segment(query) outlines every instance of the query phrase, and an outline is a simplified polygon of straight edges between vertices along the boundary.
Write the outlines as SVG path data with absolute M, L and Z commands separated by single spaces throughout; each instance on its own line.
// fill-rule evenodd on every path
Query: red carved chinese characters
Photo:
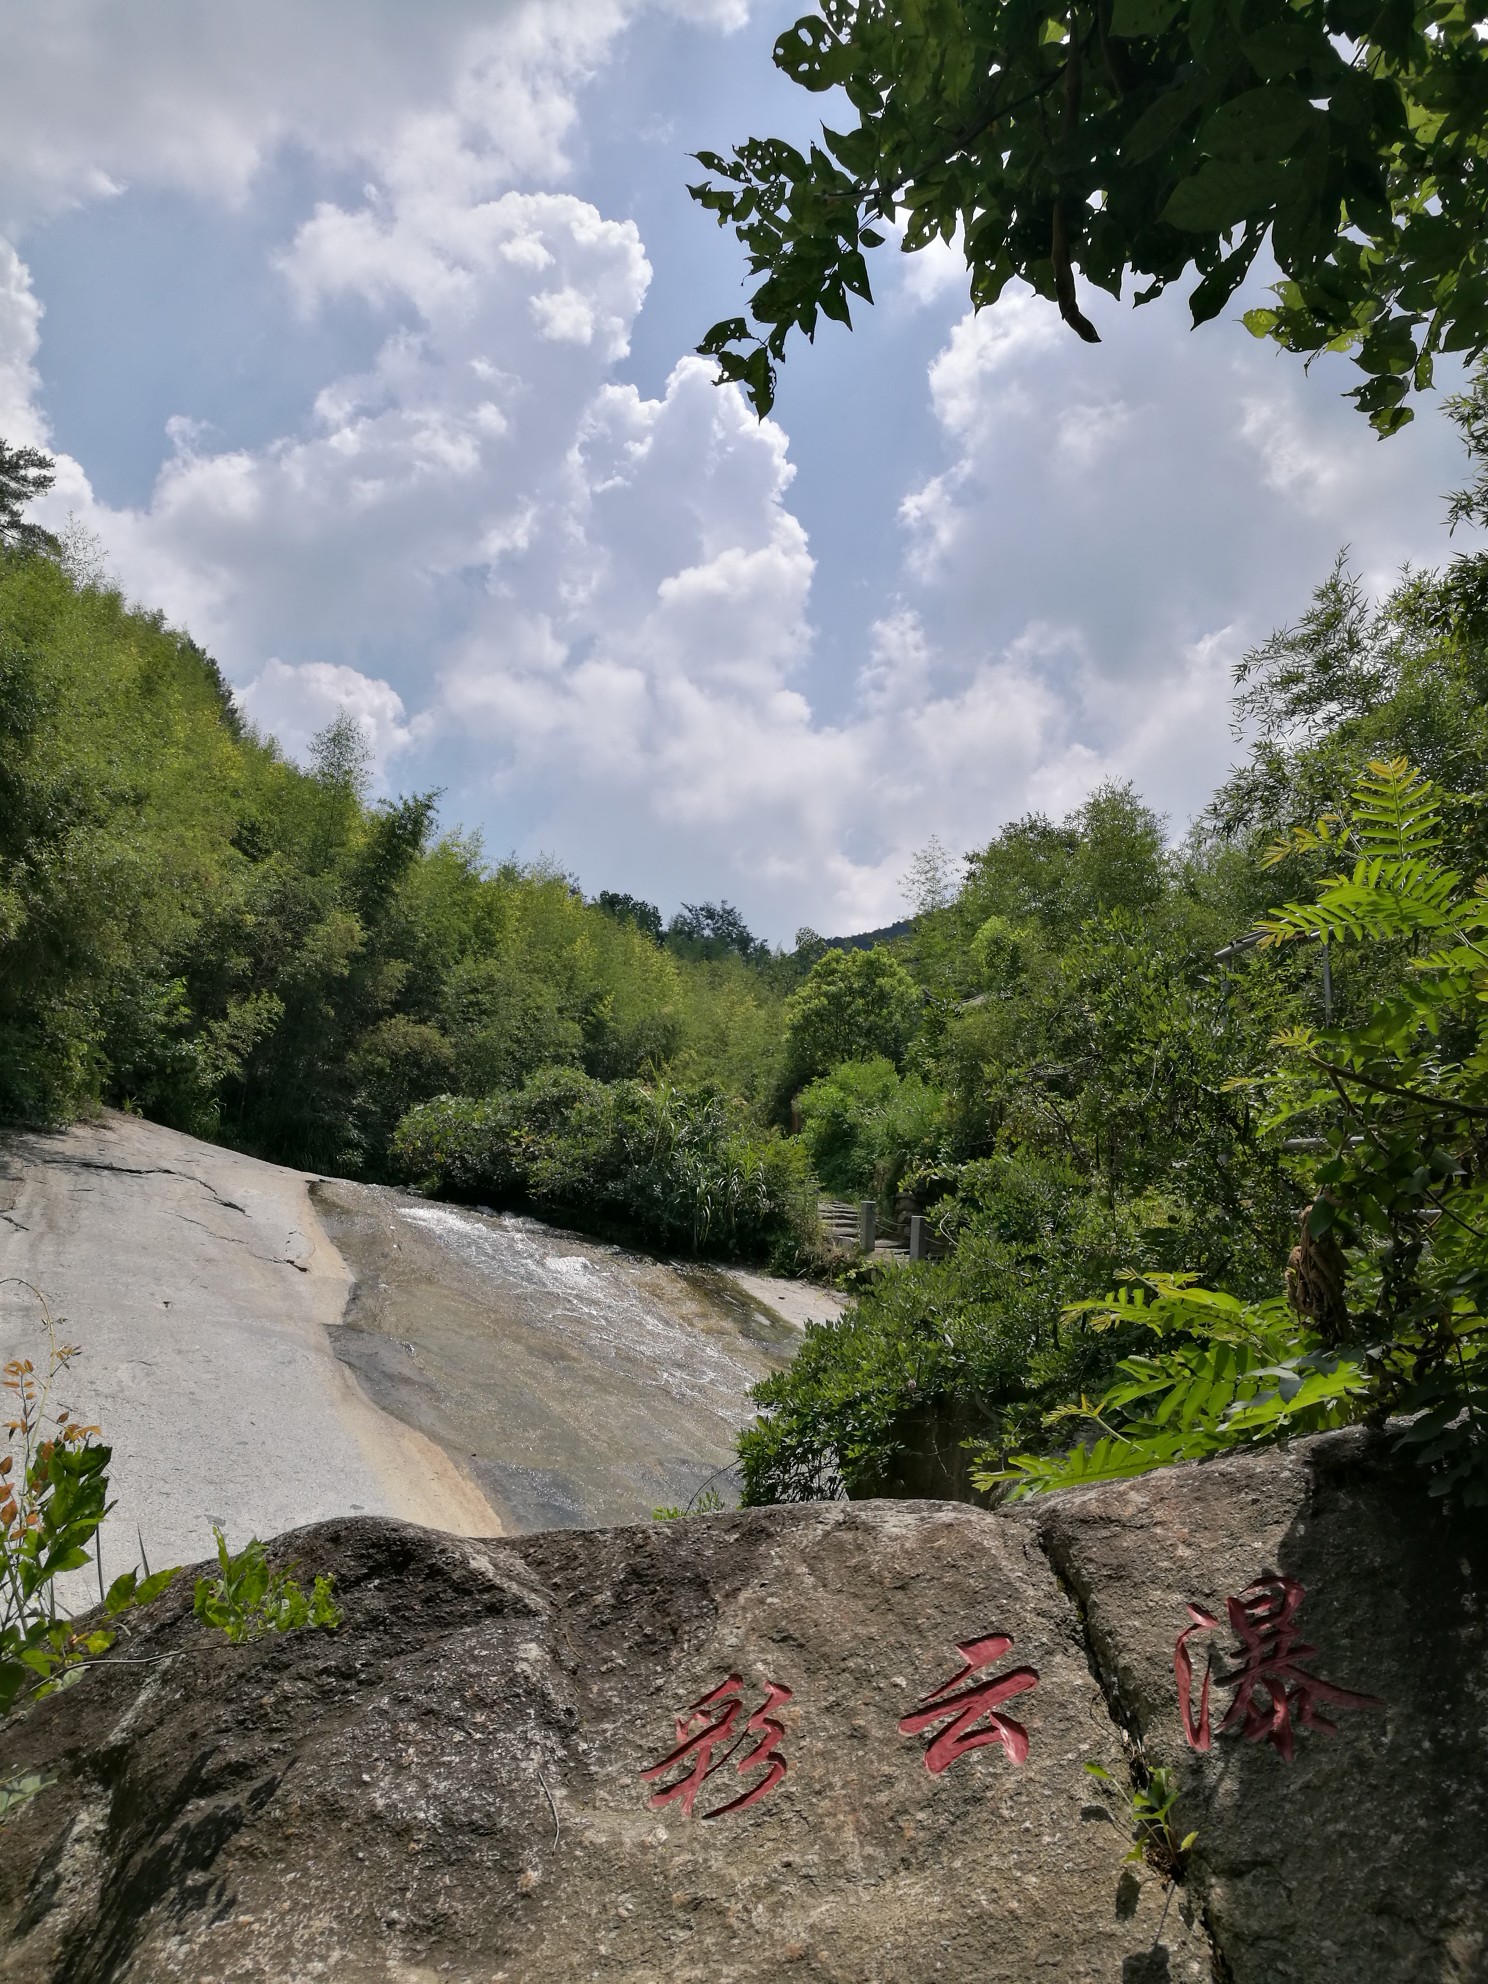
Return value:
M 927 1770 L 937 1775 L 966 1751 L 1000 1742 L 1014 1765 L 1024 1763 L 1029 1751 L 1029 1736 L 1022 1724 L 997 1712 L 1000 1703 L 1037 1685 L 1039 1676 L 1030 1666 L 1013 1669 L 998 1677 L 963 1686 L 1011 1649 L 1013 1640 L 1000 1634 L 957 1645 L 966 1665 L 923 1699 L 916 1711 L 899 1721 L 900 1732 L 911 1736 L 942 1722 L 948 1723 L 929 1744 L 924 1755 Z
M 658 1809 L 676 1800 L 689 1817 L 704 1781 L 731 1762 L 752 1735 L 761 1739 L 735 1761 L 735 1771 L 742 1776 L 763 1765 L 765 1775 L 739 1795 L 701 1814 L 707 1820 L 742 1811 L 768 1794 L 784 1777 L 789 1766 L 784 1756 L 775 1753 L 784 1731 L 771 1712 L 790 1700 L 792 1691 L 767 1681 L 765 1700 L 736 1734 L 735 1728 L 744 1706 L 741 1677 L 731 1673 L 724 1682 L 691 1705 L 675 1722 L 677 1745 L 664 1759 L 640 1773 L 644 1780 L 654 1780 L 691 1761 L 678 1778 L 654 1792 L 647 1803 Z M 725 1745 L 724 1753 L 715 1760 L 714 1751 Z
M 1244 1592 L 1225 1601 L 1228 1617 L 1237 1642 L 1223 1669 L 1207 1660 L 1196 1716 L 1192 1704 L 1193 1665 L 1188 1642 L 1197 1634 L 1215 1629 L 1219 1622 L 1200 1605 L 1186 1605 L 1192 1623 L 1179 1634 L 1173 1654 L 1183 1732 L 1191 1748 L 1207 1752 L 1211 1741 L 1209 1699 L 1211 1678 L 1221 1687 L 1236 1691 L 1220 1726 L 1220 1734 L 1236 1731 L 1248 1741 L 1268 1741 L 1287 1763 L 1294 1755 L 1293 1711 L 1301 1725 L 1334 1733 L 1337 1726 L 1318 1712 L 1318 1704 L 1355 1709 L 1385 1707 L 1380 1699 L 1343 1689 L 1312 1674 L 1299 1663 L 1316 1655 L 1319 1649 L 1303 1641 L 1293 1622 L 1306 1590 L 1297 1580 L 1268 1569 Z

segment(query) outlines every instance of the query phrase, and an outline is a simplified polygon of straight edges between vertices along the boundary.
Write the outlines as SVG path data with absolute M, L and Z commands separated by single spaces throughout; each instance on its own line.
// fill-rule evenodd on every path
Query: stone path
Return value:
M 858 1203 L 823 1197 L 818 1203 L 819 1217 L 829 1240 L 838 1248 L 849 1254 L 857 1254 L 859 1250 L 859 1208 Z M 880 1232 L 875 1239 L 874 1253 L 876 1257 L 892 1256 L 907 1260 L 908 1248 L 892 1233 Z

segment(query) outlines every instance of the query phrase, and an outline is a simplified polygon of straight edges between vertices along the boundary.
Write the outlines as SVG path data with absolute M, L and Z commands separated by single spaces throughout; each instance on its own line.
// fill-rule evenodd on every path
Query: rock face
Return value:
M 567 1984 L 567 1980 L 838 1980 L 840 1984 L 1027 1984 L 1041 1978 L 1123 1984 L 1361 1984 L 1483 1978 L 1485 1902 L 1483 1543 L 1471 1524 L 1451 1522 L 1368 1441 L 1334 1435 L 1280 1455 L 1185 1470 L 1004 1515 L 940 1503 L 818 1504 L 631 1528 L 470 1541 L 367 1518 L 326 1523 L 281 1540 L 279 1554 L 336 1574 L 344 1625 L 234 1648 L 191 1621 L 187 1580 L 79 1684 L 0 1729 L 0 1781 L 43 1770 L 57 1780 L 5 1819 L 0 1867 L 0 1977 L 33 1984 L 327 1979 L 339 1984 Z M 1294 1697 L 1295 1758 L 1216 1730 L 1235 1689 L 1213 1683 L 1211 1751 L 1192 1753 L 1180 1734 L 1172 1652 L 1191 1603 L 1215 1613 L 1268 1568 L 1304 1583 L 1296 1665 L 1385 1705 L 1328 1708 L 1338 1732 L 1304 1726 Z M 1081 1765 L 1096 1760 L 1123 1781 L 1130 1736 L 1180 1773 L 1179 1826 L 1200 1830 L 1183 1886 L 1122 1862 L 1129 1836 Z M 645 1775 L 710 1730 L 717 1736 L 690 1815 L 682 1787 L 699 1751 Z
M 1029 1507 L 1051 1561 L 1083 1608 L 1095 1660 L 1117 1718 L 1138 1736 L 1150 1761 L 1180 1769 L 1183 1824 L 1201 1828 L 1194 1880 L 1235 1984 L 1344 1984 L 1344 1980 L 1476 1980 L 1488 1977 L 1488 1531 L 1481 1510 L 1451 1521 L 1424 1493 L 1418 1470 L 1392 1462 L 1382 1440 L 1359 1431 L 1297 1443 L 1290 1451 L 1171 1470 L 1120 1487 L 1072 1492 Z M 1269 1567 L 1306 1587 L 1296 1617 L 1307 1672 L 1383 1702 L 1377 1710 L 1315 1704 L 1338 1734 L 1300 1728 L 1290 1765 L 1269 1744 L 1216 1736 L 1207 1755 L 1186 1746 L 1177 1714 L 1173 1646 L 1189 1601 L 1224 1620 L 1226 1601 Z
M 340 1322 L 352 1279 L 317 1218 L 302 1175 L 125 1115 L 111 1113 L 55 1134 L 10 1134 L 0 1141 L 0 1357 L 28 1356 L 45 1369 L 45 1343 L 31 1286 L 43 1292 L 66 1340 L 83 1348 L 62 1396 L 80 1419 L 99 1423 L 115 1455 L 111 1477 L 117 1512 L 104 1531 L 104 1571 L 115 1575 L 137 1561 L 137 1532 L 154 1564 L 192 1559 L 211 1548 L 211 1523 L 223 1525 L 236 1543 L 353 1510 L 485 1534 L 500 1524 L 477 1490 L 437 1444 L 373 1407 L 331 1348 L 327 1330 Z
M 213 1522 L 236 1544 L 337 1515 L 365 1512 L 469 1534 L 644 1520 L 658 1504 L 682 1504 L 714 1475 L 728 1503 L 737 1429 L 754 1416 L 748 1388 L 795 1353 L 804 1319 L 836 1307 L 824 1290 L 647 1259 L 522 1219 L 487 1216 L 378 1188 L 309 1177 L 118 1112 L 60 1132 L 0 1136 L 0 1357 L 46 1358 L 34 1288 L 42 1292 L 82 1355 L 68 1378 L 66 1403 L 112 1444 L 115 1512 L 104 1532 L 105 1572 L 136 1563 L 140 1538 L 152 1563 L 191 1560 L 210 1547 Z M 799 1320 L 771 1311 L 782 1287 Z
M 750 1297 L 735 1279 L 713 1268 L 660 1262 L 524 1218 L 436 1204 L 387 1188 L 323 1179 L 311 1188 L 318 1214 L 356 1279 L 343 1319 L 330 1333 L 337 1352 L 382 1410 L 438 1443 L 475 1481 L 507 1532 L 636 1521 L 659 1505 L 681 1505 L 711 1481 L 733 1502 L 737 1430 L 755 1416 L 748 1389 L 793 1356 L 802 1332 Z

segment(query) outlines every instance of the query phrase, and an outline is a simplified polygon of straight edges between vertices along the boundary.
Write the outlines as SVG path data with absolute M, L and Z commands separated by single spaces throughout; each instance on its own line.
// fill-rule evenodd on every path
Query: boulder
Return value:
M 467 1541 L 383 1519 L 338 1519 L 279 1539 L 276 1560 L 335 1573 L 343 1625 L 232 1646 L 193 1621 L 185 1577 L 98 1666 L 0 1729 L 0 1780 L 55 1779 L 5 1819 L 0 1869 L 0 1977 L 30 1984 L 315 1979 L 347 1984 L 567 1984 L 567 1980 L 840 1980 L 840 1984 L 1026 1984 L 1041 1978 L 1122 1984 L 1466 1982 L 1486 1974 L 1482 1526 L 1447 1515 L 1372 1437 L 1330 1436 L 1281 1453 L 1224 1461 L 995 1513 L 943 1502 L 821 1503 L 598 1531 Z M 1127 1804 L 1082 1769 L 1097 1761 L 1123 1786 L 1136 1754 L 1178 1774 L 1177 1825 L 1198 1833 L 1180 1883 L 1130 1861 Z M 1173 1647 L 1188 1628 L 1196 1726 L 1207 1649 L 1215 1648 L 1207 1751 L 1189 1747 L 1180 1717 Z M 1287 1668 L 1272 1695 L 1244 1678 L 1247 1630 Z M 1268 1709 L 1252 1739 L 1222 1726 L 1235 1703 Z M 1348 1706 L 1303 1685 L 1307 1676 L 1383 1704 Z M 1273 1599 L 1284 1618 L 1262 1632 L 1250 1623 Z
M 481 1545 L 371 1518 L 327 1523 L 282 1540 L 306 1571 L 334 1569 L 344 1625 L 232 1647 L 191 1620 L 185 1579 L 123 1651 L 3 1734 L 4 1777 L 50 1768 L 59 1780 L 9 1819 L 0 1869 L 1 1975 L 20 1984 L 328 1979 L 344 1984 L 464 1981 L 833 1979 L 842 1984 L 1143 1978 L 1167 1900 L 1157 1878 L 1124 1879 L 1121 1836 L 1088 1816 L 1082 1758 L 1122 1761 L 1078 1628 L 1030 1528 L 953 1505 L 874 1504 L 768 1510 L 584 1534 L 567 1531 Z M 961 1665 L 956 1646 L 997 1633 L 1014 1642 L 994 1671 L 1031 1667 L 1039 1680 L 1006 1704 L 1029 1735 L 1026 1763 L 994 1741 L 929 1771 L 926 1733 L 901 1735 L 899 1722 Z M 721 1765 L 694 1804 L 650 1802 L 682 1772 L 643 1775 L 678 1746 L 677 1718 L 733 1675 L 740 1705 L 728 1742 L 769 1699 L 784 1775 L 744 1810 L 707 1815 L 770 1777 L 770 1766 Z M 1200 1984 L 1210 1971 L 1204 1935 L 1171 1906 L 1160 1934 L 1172 1976 Z

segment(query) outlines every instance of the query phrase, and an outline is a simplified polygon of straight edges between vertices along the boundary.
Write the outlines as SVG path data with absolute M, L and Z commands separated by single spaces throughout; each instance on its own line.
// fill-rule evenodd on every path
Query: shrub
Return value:
M 30 1358 L 10 1359 L 0 1381 L 9 1397 L 8 1453 L 0 1461 L 0 1716 L 22 1702 L 51 1692 L 76 1679 L 82 1662 L 103 1655 L 116 1639 L 115 1619 L 161 1593 L 176 1575 L 174 1568 L 142 1577 L 134 1570 L 122 1575 L 104 1593 L 100 1581 L 101 1613 L 81 1629 L 59 1610 L 55 1580 L 97 1562 L 97 1532 L 108 1510 L 108 1471 L 112 1450 L 99 1441 L 99 1427 L 79 1424 L 66 1410 L 50 1411 L 51 1390 L 79 1353 L 76 1347 L 58 1343 L 48 1305 L 37 1295 L 49 1350 L 47 1371 L 39 1377 Z M 14 1803 L 18 1786 L 4 1787 Z
M 1329 814 L 1272 849 L 1272 861 L 1319 853 L 1344 864 L 1323 879 L 1314 902 L 1290 902 L 1261 922 L 1264 945 L 1310 941 L 1360 948 L 1396 970 L 1355 1023 L 1290 1027 L 1276 1039 L 1280 1065 L 1257 1088 L 1270 1093 L 1269 1131 L 1305 1131 L 1322 1153 L 1281 1292 L 1259 1302 L 1197 1286 L 1197 1276 L 1147 1270 L 1104 1299 L 1075 1304 L 1070 1316 L 1119 1328 L 1133 1347 L 1110 1390 L 1057 1416 L 1088 1420 L 1094 1439 L 1061 1455 L 982 1456 L 980 1484 L 1014 1483 L 1017 1494 L 1106 1479 L 1356 1422 L 1387 1426 L 1427 1471 L 1432 1493 L 1488 1507 L 1488 1008 L 1488 883 L 1468 887 L 1442 857 L 1444 793 L 1403 759 L 1371 762 L 1342 817 Z
M 194 1589 L 193 1615 L 204 1624 L 222 1631 L 232 1643 L 244 1643 L 268 1634 L 314 1629 L 334 1630 L 342 1622 L 342 1614 L 333 1597 L 333 1577 L 327 1574 L 316 1575 L 309 1597 L 289 1572 L 271 1568 L 263 1544 L 255 1537 L 236 1555 L 230 1554 L 222 1530 L 213 1525 L 219 1570 L 217 1577 L 199 1576 Z
M 754 1124 L 743 1107 L 709 1085 L 690 1087 L 626 1080 L 603 1084 L 573 1069 L 546 1069 L 521 1086 L 478 1100 L 445 1096 L 409 1111 L 395 1131 L 391 1153 L 402 1174 L 432 1192 L 522 1207 L 581 1228 L 637 1239 L 661 1248 L 726 1258 L 753 1258 L 788 1267 L 807 1255 L 815 1242 L 814 1184 L 803 1149 Z
M 1003 1156 L 964 1167 L 961 1188 L 937 1208 L 937 1222 L 958 1237 L 946 1261 L 892 1266 L 878 1272 L 838 1320 L 809 1328 L 792 1365 L 762 1382 L 751 1393 L 763 1415 L 739 1437 L 745 1504 L 926 1491 L 912 1481 L 918 1451 L 974 1438 L 1005 1452 L 1037 1431 L 1048 1408 L 1105 1381 L 1130 1339 L 1062 1321 L 1061 1308 L 1093 1279 L 1114 1274 L 1140 1244 L 1155 1209 L 1145 1201 L 1109 1204 L 1069 1167 L 1057 1161 Z
M 887 1058 L 844 1063 L 808 1086 L 799 1097 L 802 1137 L 820 1180 L 832 1190 L 850 1195 L 869 1190 L 885 1195 L 896 1187 L 909 1158 L 931 1156 L 944 1116 L 944 1097 L 912 1073 L 901 1077 Z

